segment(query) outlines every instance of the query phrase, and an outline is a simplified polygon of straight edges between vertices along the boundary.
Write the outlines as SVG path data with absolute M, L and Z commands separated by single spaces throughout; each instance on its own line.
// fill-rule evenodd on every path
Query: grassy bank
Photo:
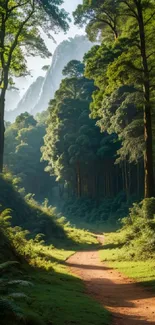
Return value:
M 140 256 L 138 252 L 136 256 L 135 248 L 136 249 L 135 242 L 132 247 L 132 245 L 125 242 L 126 234 L 126 230 L 125 230 L 114 233 L 106 234 L 105 237 L 105 244 L 100 252 L 100 257 L 101 261 L 107 262 L 110 267 L 117 269 L 122 273 L 130 278 L 132 278 L 136 281 L 142 284 L 155 290 L 155 260 L 152 255 L 151 259 L 148 251 L 148 259 L 145 254 Z M 141 249 L 137 246 L 137 251 Z
M 149 199 L 146 199 L 139 203 L 135 203 L 131 209 L 130 209 L 128 217 L 124 218 L 122 221 L 122 228 L 118 231 L 114 233 L 110 233 L 105 235 L 105 242 L 104 249 L 100 251 L 100 256 L 102 261 L 107 261 L 111 267 L 116 268 L 127 276 L 134 279 L 142 284 L 150 287 L 155 290 L 155 217 L 154 213 L 155 209 L 155 201 L 154 197 Z
M 46 263 L 42 262 L 39 262 L 38 267 L 33 267 L 28 271 L 30 279 L 33 284 L 33 288 L 27 288 L 26 293 L 29 298 L 29 303 L 20 302 L 20 305 L 27 314 L 31 312 L 36 314 L 43 320 L 45 324 L 52 324 L 56 325 L 65 324 L 69 325 L 74 324 L 84 325 L 89 324 L 97 325 L 110 323 L 110 318 L 108 312 L 103 309 L 100 305 L 90 298 L 84 293 L 84 287 L 81 281 L 77 278 L 70 274 L 68 269 L 65 265 L 64 262 L 68 256 L 73 253 L 73 251 L 69 251 L 46 248 L 45 255 Z
M 64 225 L 65 240 L 61 240 L 61 249 L 56 248 L 59 244 L 55 248 L 54 244 L 48 245 L 43 241 L 39 234 L 35 239 L 26 240 L 26 232 L 19 228 L 15 228 L 9 227 L 6 216 L 6 221 L 2 223 L 6 238 L 9 237 L 9 241 L 12 245 L 13 249 L 10 255 L 10 259 L 13 260 L 19 255 L 18 264 L 9 267 L 2 273 L 0 289 L 0 299 L 7 297 L 7 302 L 0 303 L 0 318 L 3 319 L 2 325 L 15 325 L 19 324 L 30 325 L 59 325 L 63 324 L 96 325 L 110 324 L 110 314 L 105 310 L 96 302 L 85 294 L 85 289 L 82 281 L 71 274 L 68 268 L 65 264 L 65 260 L 77 250 L 95 247 L 97 244 L 96 238 L 90 233 L 86 231 L 73 228 L 68 224 Z M 7 255 L 6 253 L 5 236 L 1 246 L 0 263 L 6 262 L 6 255 L 8 259 L 10 246 L 7 246 Z M 10 280 L 15 286 L 10 286 L 4 290 L 2 283 Z M 9 311 L 8 302 L 13 305 Z M 5 319 L 4 314 L 5 307 L 7 312 Z M 23 287 L 17 283 L 24 283 Z

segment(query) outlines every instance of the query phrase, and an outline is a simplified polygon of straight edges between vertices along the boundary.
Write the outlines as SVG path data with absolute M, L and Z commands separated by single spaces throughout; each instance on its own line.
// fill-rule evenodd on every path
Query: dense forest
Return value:
M 100 253 L 100 259 L 129 276 L 154 287 L 155 227 L 155 151 L 154 143 L 155 133 L 155 49 L 155 0 L 83 0 L 74 10 L 72 17 L 75 26 L 86 33 L 63 41 L 57 47 L 51 60 L 51 65 L 42 67 L 46 70 L 45 76 L 39 76 L 30 86 L 14 110 L 10 111 L 6 110 L 7 94 L 17 93 L 16 80 L 29 74 L 27 61 L 30 56 L 49 60 L 51 55 L 45 39 L 54 40 L 54 35 L 73 29 L 70 15 L 62 8 L 63 0 L 30 0 L 26 1 L 2 0 L 0 4 L 0 274 L 2 278 L 0 285 L 0 314 L 2 325 L 21 324 L 32 325 L 69 324 L 90 325 L 111 324 L 110 313 L 84 295 L 82 285 L 68 272 L 66 259 L 78 250 L 103 249 Z M 98 233 L 116 230 L 116 233 L 105 236 L 106 244 L 93 232 Z M 74 257 L 70 272 L 80 275 L 74 268 Z M 66 295 L 73 295 L 70 302 L 66 302 Z M 49 287 L 50 282 L 54 287 L 55 297 Z M 144 261 L 150 262 L 151 270 Z M 142 266 L 144 274 L 140 276 Z

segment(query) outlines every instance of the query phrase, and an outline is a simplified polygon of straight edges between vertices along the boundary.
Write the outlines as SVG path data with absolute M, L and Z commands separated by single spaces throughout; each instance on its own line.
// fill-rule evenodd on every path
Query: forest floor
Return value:
M 153 292 L 144 288 L 140 284 L 136 283 L 134 279 L 130 279 L 119 272 L 110 267 L 105 263 L 100 262 L 99 257 L 99 250 L 93 250 L 91 251 L 77 252 L 67 260 L 67 264 L 70 268 L 71 272 L 79 277 L 84 281 L 86 289 L 87 294 L 94 298 L 99 302 L 107 309 L 112 313 L 113 317 L 113 325 L 136 325 L 155 324 L 155 296 Z M 104 236 L 98 236 L 98 240 L 103 243 L 104 239 Z

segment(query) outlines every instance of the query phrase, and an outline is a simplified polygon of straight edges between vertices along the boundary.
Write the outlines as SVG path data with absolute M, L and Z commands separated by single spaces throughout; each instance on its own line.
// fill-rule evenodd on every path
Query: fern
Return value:
M 1 325 L 7 325 L 11 324 L 12 325 L 20 323 L 21 319 L 24 323 L 25 318 L 23 313 L 21 309 L 13 302 L 5 298 L 0 298 L 0 313 Z
M 7 217 L 11 218 L 11 215 L 10 215 L 12 211 L 11 209 L 7 209 L 3 210 L 0 214 L 0 217 L 4 219 Z
M 19 265 L 19 262 L 15 261 L 8 261 L 4 263 L 1 263 L 0 266 L 0 273 L 5 271 L 11 267 L 12 266 Z
M 8 285 L 18 285 L 28 287 L 29 286 L 33 286 L 33 284 L 31 282 L 22 280 L 12 280 L 14 281 L 10 281 L 9 280 Z
M 9 292 L 9 288 L 10 289 L 15 286 L 15 287 L 22 286 L 24 287 L 33 286 L 31 282 L 23 280 L 10 280 L 1 278 L 0 281 L 0 291 L 1 295 L 0 300 L 0 320 L 3 319 L 0 322 L 1 325 L 9 325 L 26 324 L 26 318 L 23 313 L 21 309 L 17 306 L 14 300 L 28 299 L 28 296 L 26 295 L 22 292 Z M 7 261 L 7 262 L 0 264 L 0 272 L 4 272 L 5 271 L 12 266 L 20 264 L 18 262 L 14 261 Z
M 17 299 L 22 299 L 22 298 L 27 300 L 28 299 L 30 298 L 25 294 L 20 292 L 15 292 L 10 294 L 9 293 L 8 298 Z
M 7 228 L 10 227 L 11 223 L 10 225 L 10 219 L 12 218 L 11 213 L 11 209 L 5 209 L 4 211 L 0 212 L 0 226 L 2 229 L 2 230 Z

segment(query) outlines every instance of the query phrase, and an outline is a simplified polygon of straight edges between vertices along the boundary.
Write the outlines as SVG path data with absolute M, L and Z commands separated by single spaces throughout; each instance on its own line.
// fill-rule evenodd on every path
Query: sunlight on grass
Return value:
M 70 238 L 76 244 L 80 245 L 82 247 L 80 248 L 85 248 L 85 246 L 92 245 L 98 245 L 98 242 L 96 238 L 93 234 L 86 230 L 82 229 L 73 228 L 69 226 L 65 226 L 64 229 L 67 234 L 68 238 Z
M 110 317 L 109 312 L 105 311 L 99 304 L 84 293 L 85 290 L 81 280 L 73 276 L 65 265 L 65 261 L 74 251 L 59 250 L 51 246 L 42 246 L 37 245 L 33 248 L 38 253 L 38 257 L 30 261 L 31 267 L 31 272 L 28 265 L 29 275 L 31 280 L 34 285 L 33 288 L 26 288 L 26 292 L 30 299 L 27 305 L 26 303 L 21 301 L 20 304 L 27 314 L 29 311 L 29 307 L 47 324 L 52 324 L 56 325 L 65 324 L 93 325 L 110 324 Z
M 100 257 L 101 261 L 108 262 L 108 265 L 113 268 L 118 270 L 128 277 L 134 279 L 138 282 L 142 283 L 142 284 L 150 287 L 155 290 L 155 260 L 150 258 L 144 260 L 136 259 L 134 260 L 135 255 L 134 254 L 135 247 L 128 249 L 127 245 L 123 245 L 125 241 L 126 234 L 125 230 L 117 233 L 111 233 L 105 236 L 105 244 L 103 248 L 100 252 Z
M 7 244 L 7 235 L 13 246 L 13 258 L 19 257 L 22 261 L 13 269 L 8 270 L 8 274 L 3 276 L 8 276 L 8 280 L 23 280 L 31 283 L 31 286 L 24 287 L 24 293 L 25 299 L 19 298 L 17 304 L 26 320 L 24 324 L 31 325 L 59 325 L 63 324 L 69 325 L 73 324 L 82 325 L 107 325 L 111 323 L 111 318 L 109 312 L 104 309 L 101 305 L 85 294 L 85 288 L 81 280 L 73 275 L 65 263 L 66 259 L 76 251 L 87 249 L 91 249 L 97 247 L 98 243 L 94 235 L 85 230 L 76 229 L 71 227 L 69 223 L 65 222 L 63 218 L 56 219 L 53 223 L 53 230 L 49 242 L 43 234 L 37 234 L 33 239 L 30 235 L 28 231 L 18 227 L 12 228 L 8 222 L 7 216 L 2 221 L 3 229 L 7 229 L 5 239 Z M 3 254 L 2 258 L 6 259 L 7 247 L 2 241 Z M 13 324 L 11 320 L 8 325 Z M 58 230 L 59 236 L 56 236 Z M 18 295 L 18 287 L 17 292 Z

